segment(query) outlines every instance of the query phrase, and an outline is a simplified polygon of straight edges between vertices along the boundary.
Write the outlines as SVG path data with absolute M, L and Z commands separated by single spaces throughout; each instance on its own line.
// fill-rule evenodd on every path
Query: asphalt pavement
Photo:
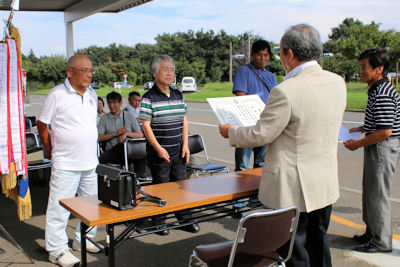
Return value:
M 392 209 L 392 223 L 394 235 L 394 249 L 392 253 L 363 254 L 352 250 L 358 245 L 350 238 L 355 234 L 362 233 L 364 225 L 362 221 L 361 208 L 362 150 L 351 152 L 344 148 L 343 144 L 339 143 L 338 150 L 340 193 L 341 195 L 338 202 L 334 204 L 330 227 L 328 234 L 334 266 L 400 266 L 400 185 L 399 172 L 397 172 L 393 180 L 391 197 Z M 215 221 L 202 223 L 200 232 L 195 234 L 174 230 L 166 237 L 155 235 L 146 236 L 124 242 L 116 252 L 117 266 L 187 266 L 190 253 L 195 245 L 233 239 L 238 220 L 230 218 L 224 218 Z M 15 204 L 1 195 L 0 200 L 0 223 L 14 238 L 35 262 L 35 266 L 55 266 L 47 261 L 47 254 L 44 249 L 44 236 L 45 216 L 48 193 L 48 173 L 41 172 L 31 176 L 30 188 L 32 197 L 33 213 L 32 218 L 24 222 L 19 222 L 17 217 Z M 233 172 L 234 166 L 234 149 L 218 134 L 218 121 L 207 103 L 188 103 L 189 111 L 188 116 L 190 132 L 201 134 L 205 141 L 208 154 L 211 161 L 226 164 Z M 14 254 L 19 251 L 8 242 L 4 235 L 0 231 L 0 266 L 30 266 L 29 261 L 22 253 Z M 348 128 L 360 125 L 365 117 L 363 112 L 346 112 L 342 123 Z M 29 99 L 30 103 L 25 108 L 27 116 L 38 116 L 44 97 L 31 95 Z M 104 254 L 89 254 L 88 259 L 89 266 L 107 266 L 107 260 Z M 72 238 L 77 219 L 71 218 L 68 225 L 68 237 Z M 96 239 L 104 244 L 105 236 L 105 227 L 101 225 Z M 73 252 L 79 257 L 79 252 Z M 122 231 L 120 226 L 117 231 Z

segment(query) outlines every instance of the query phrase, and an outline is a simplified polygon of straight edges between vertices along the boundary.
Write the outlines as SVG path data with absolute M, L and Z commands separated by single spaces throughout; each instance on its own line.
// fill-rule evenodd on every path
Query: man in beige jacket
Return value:
M 338 75 L 322 70 L 317 61 L 322 51 L 321 41 L 318 33 L 312 26 L 301 24 L 289 28 L 282 37 L 280 45 L 280 59 L 287 74 L 284 81 L 272 90 L 267 104 L 255 126 L 247 127 L 239 127 L 226 124 L 220 126 L 220 132 L 223 137 L 228 138 L 231 145 L 235 147 L 253 147 L 268 144 L 268 150 L 259 189 L 259 198 L 262 203 L 272 208 L 277 209 L 296 205 L 301 212 L 292 256 L 287 266 L 331 266 L 331 258 L 326 235 L 329 224 L 332 205 L 339 197 L 337 154 L 338 135 L 346 104 L 346 86 L 344 80 Z

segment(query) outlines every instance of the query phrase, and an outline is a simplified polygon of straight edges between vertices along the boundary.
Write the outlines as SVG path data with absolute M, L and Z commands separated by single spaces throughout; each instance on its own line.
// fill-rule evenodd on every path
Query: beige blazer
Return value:
M 283 82 L 272 90 L 268 101 L 256 125 L 252 127 L 231 127 L 229 131 L 229 140 L 231 145 L 237 147 L 255 147 L 268 144 L 268 149 L 259 189 L 259 198 L 262 203 L 274 209 L 296 205 L 301 212 L 308 212 L 325 207 L 336 202 L 339 197 L 337 153 L 338 145 L 338 135 L 346 105 L 346 86 L 344 80 L 339 76 L 330 72 L 322 70 L 319 65 L 312 65 L 300 71 L 298 75 Z

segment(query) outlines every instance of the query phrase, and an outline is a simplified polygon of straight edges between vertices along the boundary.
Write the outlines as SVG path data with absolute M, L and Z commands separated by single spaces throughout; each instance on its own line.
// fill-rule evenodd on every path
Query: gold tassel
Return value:
M 18 28 L 16 28 L 12 23 L 10 26 L 10 34 L 11 38 L 15 40 L 17 44 L 17 46 L 19 57 L 19 62 L 22 63 L 22 54 L 20 49 L 21 47 L 21 39 L 20 34 Z
M 7 196 L 5 197 L 12 198 L 10 197 L 12 194 L 12 189 L 16 188 L 17 184 L 16 174 L 15 165 L 13 161 L 10 166 L 9 174 L 2 174 L 2 180 L 1 178 L 2 188 L 2 192 Z
M 16 201 L 18 208 L 18 216 L 20 221 L 23 221 L 29 219 L 32 215 L 32 209 L 31 200 L 30 191 L 29 187 L 25 197 L 26 198 L 22 198 L 19 196 L 17 196 L 17 201 Z

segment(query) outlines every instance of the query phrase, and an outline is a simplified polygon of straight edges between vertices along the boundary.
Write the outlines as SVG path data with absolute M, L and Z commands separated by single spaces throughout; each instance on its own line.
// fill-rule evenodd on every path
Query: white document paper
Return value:
M 209 103 L 221 124 L 225 124 L 228 123 L 233 125 L 237 125 L 243 127 L 250 126 L 254 126 L 260 117 L 260 113 L 264 110 L 265 104 L 258 95 L 247 95 L 245 96 L 226 97 L 220 98 L 207 98 L 208 103 Z
M 340 129 L 339 136 L 339 140 L 345 142 L 352 139 L 355 140 L 359 140 L 361 135 L 361 132 L 356 132 L 350 133 L 348 129 L 344 126 L 342 125 Z

